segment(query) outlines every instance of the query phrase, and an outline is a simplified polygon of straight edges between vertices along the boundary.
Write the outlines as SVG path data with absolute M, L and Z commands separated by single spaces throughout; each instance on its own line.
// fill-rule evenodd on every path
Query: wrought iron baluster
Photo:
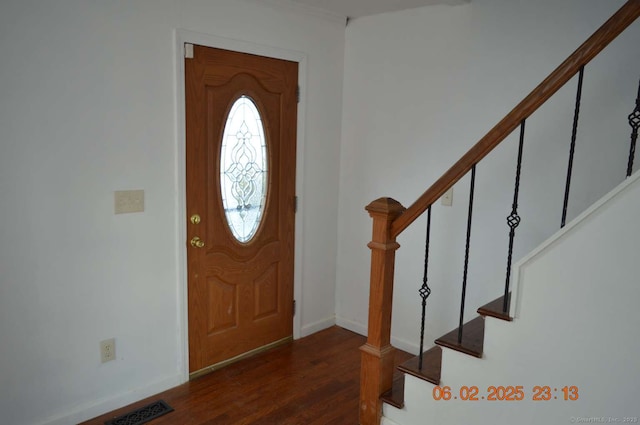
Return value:
M 431 293 L 431 290 L 428 285 L 428 269 L 429 251 L 430 239 L 431 217 L 431 206 L 428 207 L 427 214 L 427 228 L 426 232 L 425 255 L 424 267 L 423 282 L 419 292 L 419 294 L 422 299 L 422 307 L 421 330 L 420 337 L 419 360 L 419 364 L 418 369 L 422 371 L 423 361 L 424 333 L 425 329 L 426 301 Z
M 635 154 L 636 144 L 638 137 L 638 132 L 640 125 L 640 84 L 639 82 L 638 93 L 636 100 L 636 106 L 634 110 L 628 117 L 629 124 L 632 128 L 631 141 L 629 157 L 628 162 L 627 173 L 627 177 L 631 176 L 633 170 L 633 166 Z
M 580 108 L 584 71 L 584 64 L 580 69 L 576 99 L 572 132 L 570 152 L 568 168 L 566 182 L 564 200 L 561 224 L 561 228 L 565 226 L 566 220 L 567 210 L 570 188 L 576 140 Z
M 471 170 L 470 195 L 469 196 L 469 206 L 466 241 L 463 280 L 460 316 L 458 332 L 458 343 L 462 343 L 462 339 L 464 316 L 464 312 L 466 292 L 468 269 L 469 253 L 472 219 L 474 192 L 475 182 L 476 164 L 474 164 Z
M 522 160 L 524 136 L 525 132 L 525 120 L 522 120 L 520 127 L 520 135 L 517 162 L 516 177 L 512 210 L 510 214 L 507 218 L 507 222 L 510 228 L 509 235 L 509 244 L 507 260 L 507 267 L 503 306 L 503 313 L 506 313 L 509 299 L 509 290 L 512 259 L 513 249 L 515 234 L 515 229 L 520 225 L 521 218 L 518 214 L 518 204 L 520 181 Z

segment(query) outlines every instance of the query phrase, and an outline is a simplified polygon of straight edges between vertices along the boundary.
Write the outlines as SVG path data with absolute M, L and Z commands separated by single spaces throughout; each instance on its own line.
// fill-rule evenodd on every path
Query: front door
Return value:
M 193 373 L 228 361 L 292 336 L 296 141 L 298 64 L 293 62 L 193 45 L 193 57 L 185 59 L 187 228 L 189 352 L 189 371 Z

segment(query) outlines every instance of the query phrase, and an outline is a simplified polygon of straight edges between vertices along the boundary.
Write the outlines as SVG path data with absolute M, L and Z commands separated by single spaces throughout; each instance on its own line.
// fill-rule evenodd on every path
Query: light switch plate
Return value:
M 114 191 L 114 213 L 117 214 L 144 212 L 144 190 L 123 190 L 123 191 Z
M 441 198 L 441 204 L 444 206 L 452 206 L 453 196 L 453 187 L 451 187 Z

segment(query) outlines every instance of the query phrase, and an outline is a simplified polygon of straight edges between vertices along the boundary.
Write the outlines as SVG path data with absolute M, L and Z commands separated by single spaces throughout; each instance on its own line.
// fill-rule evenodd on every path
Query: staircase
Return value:
M 417 371 L 416 358 L 398 367 L 404 373 L 395 381 L 393 390 L 384 395 L 383 425 L 488 423 L 497 424 L 532 423 L 549 424 L 571 423 L 571 419 L 611 418 L 620 420 L 638 418 L 636 398 L 640 391 L 640 340 L 636 336 L 640 318 L 635 302 L 640 296 L 638 281 L 640 226 L 636 224 L 640 203 L 640 173 L 636 173 L 553 236 L 514 267 L 514 298 L 518 300 L 510 311 L 516 320 L 492 315 L 496 310 L 501 311 L 502 304 L 492 303 L 479 309 L 480 317 L 472 319 L 469 333 L 478 336 L 463 348 L 446 343 L 447 337 L 436 340 L 437 345 L 426 352 L 422 371 Z M 445 390 L 451 394 L 448 401 L 442 396 Z M 522 392 L 519 396 L 516 389 L 519 385 Z M 493 393 L 495 400 L 488 400 Z
M 632 410 L 640 390 L 640 363 L 636 361 L 640 352 L 640 342 L 632 334 L 640 325 L 640 316 L 633 303 L 640 295 L 636 264 L 639 258 L 640 227 L 636 217 L 640 208 L 640 174 L 632 175 L 640 113 L 640 87 L 636 107 L 629 117 L 632 131 L 627 180 L 571 222 L 565 222 L 585 66 L 640 16 L 640 0 L 630 0 L 407 209 L 391 198 L 380 198 L 366 207 L 373 220 L 368 338 L 362 349 L 360 423 L 364 425 L 390 424 L 525 423 L 640 422 L 640 412 Z M 561 230 L 514 266 L 512 262 L 513 242 L 520 219 L 518 215 L 519 179 L 526 120 L 575 75 L 579 76 Z M 521 133 L 512 213 L 508 217 L 510 237 L 505 288 L 502 296 L 477 309 L 478 317 L 464 319 L 466 281 L 473 208 L 476 165 L 518 127 Z M 435 346 L 424 348 L 425 305 L 431 293 L 428 283 L 431 217 L 431 207 L 446 191 L 467 174 L 471 174 L 466 250 L 459 327 L 435 340 Z M 394 369 L 395 349 L 390 343 L 395 253 L 399 246 L 395 239 L 426 211 L 427 219 L 424 280 L 419 292 L 422 299 L 422 328 L 419 355 Z M 625 348 L 617 351 L 615 343 Z

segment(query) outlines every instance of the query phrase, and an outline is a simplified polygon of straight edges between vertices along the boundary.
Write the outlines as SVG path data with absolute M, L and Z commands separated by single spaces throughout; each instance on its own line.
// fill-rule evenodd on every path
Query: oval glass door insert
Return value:
M 220 180 L 222 199 L 226 219 L 233 236 L 240 242 L 245 243 L 251 240 L 258 229 L 262 217 L 266 199 L 268 183 L 268 169 L 266 143 L 261 116 L 253 100 L 243 95 L 235 101 L 231 108 L 224 128 L 220 159 Z

